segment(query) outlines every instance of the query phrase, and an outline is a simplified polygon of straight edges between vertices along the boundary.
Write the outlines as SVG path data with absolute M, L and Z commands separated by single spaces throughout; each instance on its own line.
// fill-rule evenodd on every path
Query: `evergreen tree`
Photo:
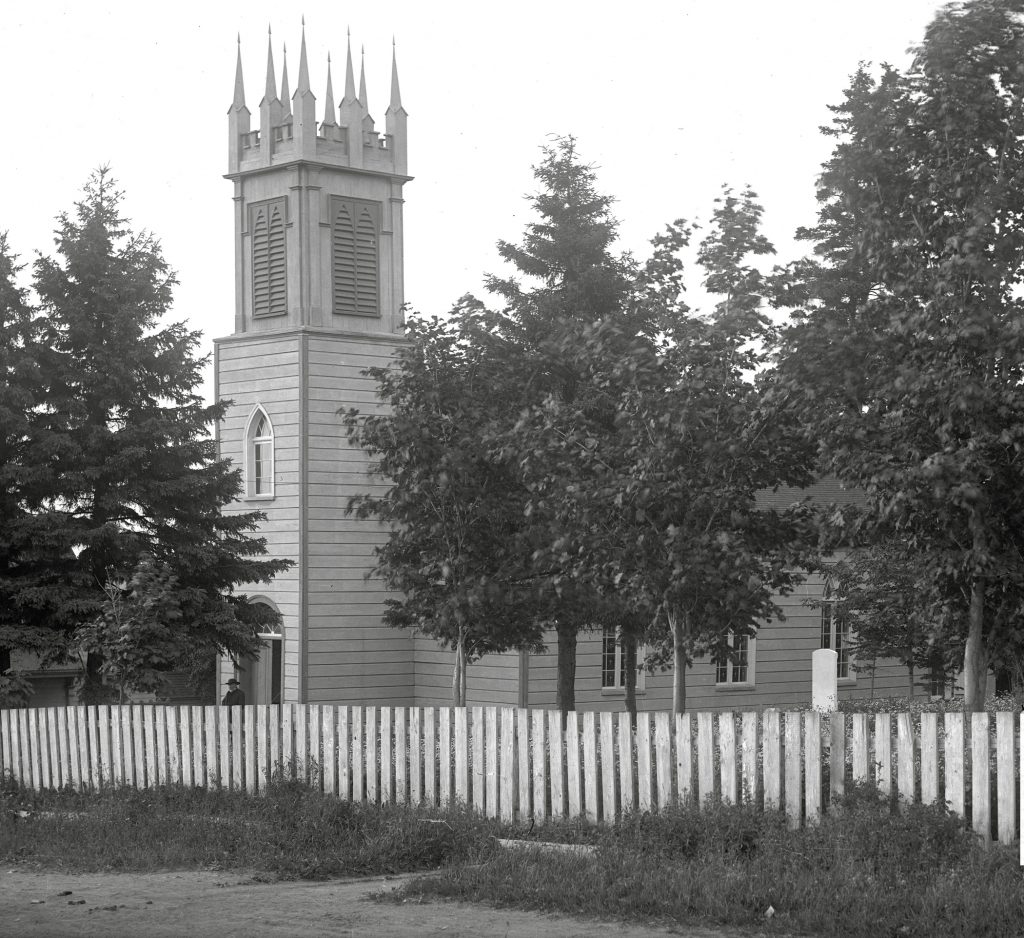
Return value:
M 252 534 L 263 517 L 258 513 L 222 514 L 241 489 L 239 472 L 218 457 L 208 428 L 224 414 L 225 403 L 205 406 L 198 393 L 204 361 L 195 356 L 199 336 L 181 324 L 160 324 L 170 305 L 175 281 L 153 236 L 134 232 L 120 214 L 121 196 L 105 169 L 92 176 L 74 213 L 60 215 L 55 235 L 56 257 L 38 257 L 33 270 L 38 307 L 32 320 L 31 381 L 17 384 L 28 406 L 15 457 L 6 469 L 5 488 L 18 506 L 3 517 L 4 564 L 0 572 L 0 645 L 37 651 L 50 661 L 78 652 L 77 632 L 108 612 L 110 585 L 138 583 L 151 561 L 168 574 L 160 586 L 181 613 L 173 627 L 184 637 L 173 664 L 198 674 L 209 670 L 214 654 L 248 655 L 258 650 L 257 625 L 273 613 L 233 592 L 237 584 L 267 581 L 288 563 L 265 559 L 265 542 Z M 97 645 L 87 660 L 87 681 L 95 690 L 104 661 Z M 7 355 L 22 348 L 7 341 Z

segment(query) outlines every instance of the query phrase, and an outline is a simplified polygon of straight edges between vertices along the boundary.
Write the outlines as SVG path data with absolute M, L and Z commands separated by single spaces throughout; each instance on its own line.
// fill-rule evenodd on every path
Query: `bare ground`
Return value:
M 0 870 L 0 937 L 21 938 L 242 938 L 288 938 L 323 935 L 340 936 L 372 935 L 376 938 L 445 938 L 477 936 L 585 938 L 662 938 L 667 935 L 682 935 L 688 938 L 738 938 L 749 933 L 693 927 L 628 926 L 458 903 L 374 902 L 372 895 L 395 888 L 409 877 L 388 877 L 320 882 L 292 881 L 267 882 L 258 877 L 232 872 L 170 872 L 150 874 L 74 874 L 17 868 Z

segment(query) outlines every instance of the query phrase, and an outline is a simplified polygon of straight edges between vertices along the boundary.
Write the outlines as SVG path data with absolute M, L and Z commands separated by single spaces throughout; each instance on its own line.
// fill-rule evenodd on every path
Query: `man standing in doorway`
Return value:
M 240 688 L 240 683 L 237 679 L 233 678 L 226 683 L 230 688 L 222 700 L 222 705 L 227 706 L 245 706 L 245 694 Z

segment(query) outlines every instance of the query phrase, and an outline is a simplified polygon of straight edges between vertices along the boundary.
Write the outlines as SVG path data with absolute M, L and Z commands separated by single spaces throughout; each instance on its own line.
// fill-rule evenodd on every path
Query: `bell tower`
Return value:
M 215 341 L 215 396 L 233 402 L 218 429 L 219 450 L 242 470 L 245 489 L 235 511 L 263 510 L 267 518 L 257 534 L 266 538 L 270 556 L 291 559 L 295 566 L 269 584 L 251 584 L 243 590 L 281 612 L 282 634 L 263 636 L 269 645 L 258 661 L 244 663 L 239 675 L 250 703 L 296 702 L 408 704 L 413 700 L 413 658 L 411 638 L 382 624 L 386 595 L 382 584 L 366 576 L 374 565 L 373 547 L 385 537 L 378 524 L 346 515 L 348 499 L 374 485 L 364 453 L 349 447 L 340 415 L 351 406 L 365 412 L 375 405 L 374 382 L 362 373 L 369 367 L 386 364 L 403 340 L 403 187 L 407 181 L 407 114 L 401 102 L 396 59 L 392 49 L 390 96 L 383 133 L 378 132 L 369 107 L 363 57 L 357 93 L 350 36 L 347 40 L 344 94 L 336 106 L 329 55 L 321 118 L 311 88 L 303 23 L 297 81 L 290 98 L 286 59 L 278 86 L 272 43 L 268 38 L 266 77 L 255 130 L 245 100 L 240 43 L 232 104 L 228 112 L 228 173 L 234 200 L 235 305 L 233 334 Z M 226 661 L 221 669 L 224 681 L 234 668 Z

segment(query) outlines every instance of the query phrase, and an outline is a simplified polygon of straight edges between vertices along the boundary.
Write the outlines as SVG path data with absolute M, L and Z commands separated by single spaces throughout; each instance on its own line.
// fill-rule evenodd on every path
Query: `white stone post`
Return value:
M 818 649 L 812 653 L 812 706 L 814 710 L 823 713 L 835 712 L 838 708 L 837 675 L 837 651 L 830 649 Z

